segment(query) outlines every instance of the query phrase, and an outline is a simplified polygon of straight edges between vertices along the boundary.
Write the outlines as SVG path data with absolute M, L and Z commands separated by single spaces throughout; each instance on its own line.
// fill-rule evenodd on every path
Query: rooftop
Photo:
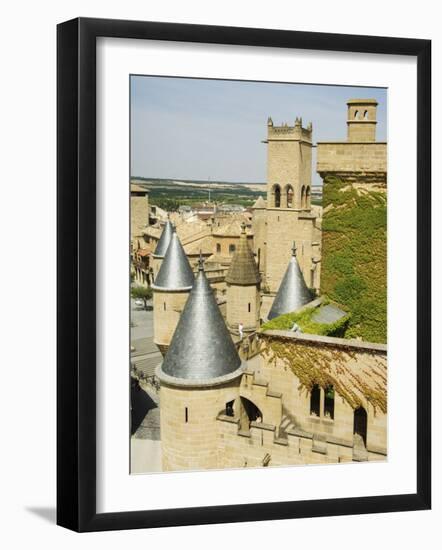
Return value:
M 306 284 L 301 270 L 296 257 L 296 247 L 293 242 L 292 255 L 285 273 L 267 318 L 270 320 L 283 314 L 293 312 L 297 310 L 311 301 L 312 297 L 311 293 Z
M 194 276 L 188 260 L 177 234 L 173 232 L 167 251 L 157 276 L 152 287 L 154 290 L 190 290 L 194 282 Z
M 173 226 L 169 219 L 166 223 L 162 232 L 156 248 L 153 255 L 160 258 L 164 258 L 168 248 L 172 236 L 173 230 Z
M 226 282 L 229 284 L 246 286 L 259 284 L 261 280 L 256 262 L 253 253 L 248 244 L 247 240 L 245 224 L 243 222 L 241 229 L 241 233 L 237 249 L 232 259 L 229 270 L 226 277 Z
M 198 274 L 177 326 L 170 345 L 158 374 L 161 380 L 169 383 L 198 385 L 202 384 L 219 383 L 232 379 L 241 374 L 242 368 L 241 360 L 226 326 L 204 271 L 202 258 L 200 258 Z

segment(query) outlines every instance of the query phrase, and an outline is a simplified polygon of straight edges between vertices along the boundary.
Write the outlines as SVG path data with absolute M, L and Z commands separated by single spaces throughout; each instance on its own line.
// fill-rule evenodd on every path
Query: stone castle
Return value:
M 214 255 L 200 253 L 197 260 L 186 252 L 172 223 L 168 220 L 152 254 L 154 277 L 154 340 L 165 357 L 156 374 L 159 381 L 161 439 L 163 470 L 195 470 L 375 460 L 385 460 L 387 453 L 387 345 L 343 338 L 336 328 L 352 314 L 321 295 L 321 218 L 311 207 L 312 125 L 304 126 L 298 117 L 293 126 L 275 126 L 269 117 L 267 127 L 267 199 L 260 197 L 254 205 L 250 233 L 242 222 L 228 265 L 211 267 Z M 386 188 L 386 143 L 376 142 L 376 101 L 359 99 L 348 101 L 347 140 L 317 144 L 317 170 L 321 176 L 334 175 L 349 185 Z M 286 329 L 274 328 L 270 323 L 288 314 L 296 314 L 299 321 Z M 216 230 L 209 235 L 216 247 Z

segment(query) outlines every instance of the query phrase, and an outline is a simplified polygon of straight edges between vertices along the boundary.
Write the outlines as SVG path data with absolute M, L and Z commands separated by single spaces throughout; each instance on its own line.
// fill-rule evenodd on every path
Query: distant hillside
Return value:
M 347 307 L 351 314 L 345 337 L 350 338 L 362 337 L 365 341 L 385 343 L 387 339 L 387 201 L 386 193 L 353 187 L 334 177 L 326 178 L 323 191 L 322 252 L 321 291 L 333 300 Z
M 211 184 L 219 184 L 227 186 L 233 186 L 242 185 L 247 186 L 254 185 L 260 185 L 264 186 L 267 184 L 264 182 L 234 182 L 220 181 L 216 180 L 208 182 L 208 180 L 193 180 L 178 178 L 149 178 L 141 176 L 132 176 L 131 179 L 132 181 L 143 182 L 154 184 L 165 184 L 188 183 L 198 185 L 202 185 L 206 186 L 210 183 Z
M 238 204 L 248 208 L 253 205 L 259 195 L 265 195 L 266 189 L 265 184 L 257 183 L 249 183 L 215 182 L 188 180 L 181 180 L 150 178 L 144 178 L 132 177 L 131 181 L 145 187 L 149 190 L 149 199 L 151 203 L 167 210 L 177 210 L 180 205 L 193 205 L 209 199 L 209 191 L 211 201 L 226 204 Z

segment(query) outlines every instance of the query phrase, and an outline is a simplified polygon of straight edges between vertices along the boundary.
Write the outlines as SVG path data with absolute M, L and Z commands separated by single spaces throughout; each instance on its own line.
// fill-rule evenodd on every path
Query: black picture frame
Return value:
M 57 29 L 57 139 L 58 223 L 57 300 L 58 331 L 57 338 L 57 524 L 78 532 L 280 519 L 419 510 L 429 509 L 431 505 L 431 335 L 431 239 L 431 40 L 349 35 L 182 24 L 81 18 L 61 23 Z M 110 513 L 96 513 L 96 506 L 96 205 L 96 41 L 97 37 L 107 37 L 285 48 L 414 56 L 417 60 L 417 290 L 417 451 L 417 493 L 367 497 L 217 506 Z

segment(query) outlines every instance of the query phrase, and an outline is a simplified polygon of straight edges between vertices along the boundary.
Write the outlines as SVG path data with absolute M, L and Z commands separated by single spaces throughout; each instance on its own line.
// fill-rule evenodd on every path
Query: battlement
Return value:
M 312 139 L 312 122 L 309 123 L 305 129 L 302 125 L 302 118 L 297 117 L 295 120 L 294 126 L 290 126 L 286 123 L 284 123 L 279 126 L 275 126 L 270 116 L 267 123 L 268 133 L 268 140 L 273 141 L 277 140 L 284 141 L 290 140 L 297 141 L 306 141 L 311 143 Z
M 291 464 L 317 464 L 345 462 L 378 461 L 384 461 L 387 455 L 387 449 L 383 446 L 378 446 L 371 444 L 362 447 L 357 437 L 345 439 L 328 434 L 321 435 L 293 425 L 288 417 L 283 417 L 281 424 L 277 425 L 261 421 L 251 421 L 248 427 L 241 426 L 241 421 L 239 417 L 231 417 L 221 413 L 217 416 L 218 428 L 218 437 L 222 435 L 219 451 L 223 458 L 223 462 L 230 467 L 240 467 L 281 466 Z M 246 463 L 240 464 L 239 457 L 247 457 Z

